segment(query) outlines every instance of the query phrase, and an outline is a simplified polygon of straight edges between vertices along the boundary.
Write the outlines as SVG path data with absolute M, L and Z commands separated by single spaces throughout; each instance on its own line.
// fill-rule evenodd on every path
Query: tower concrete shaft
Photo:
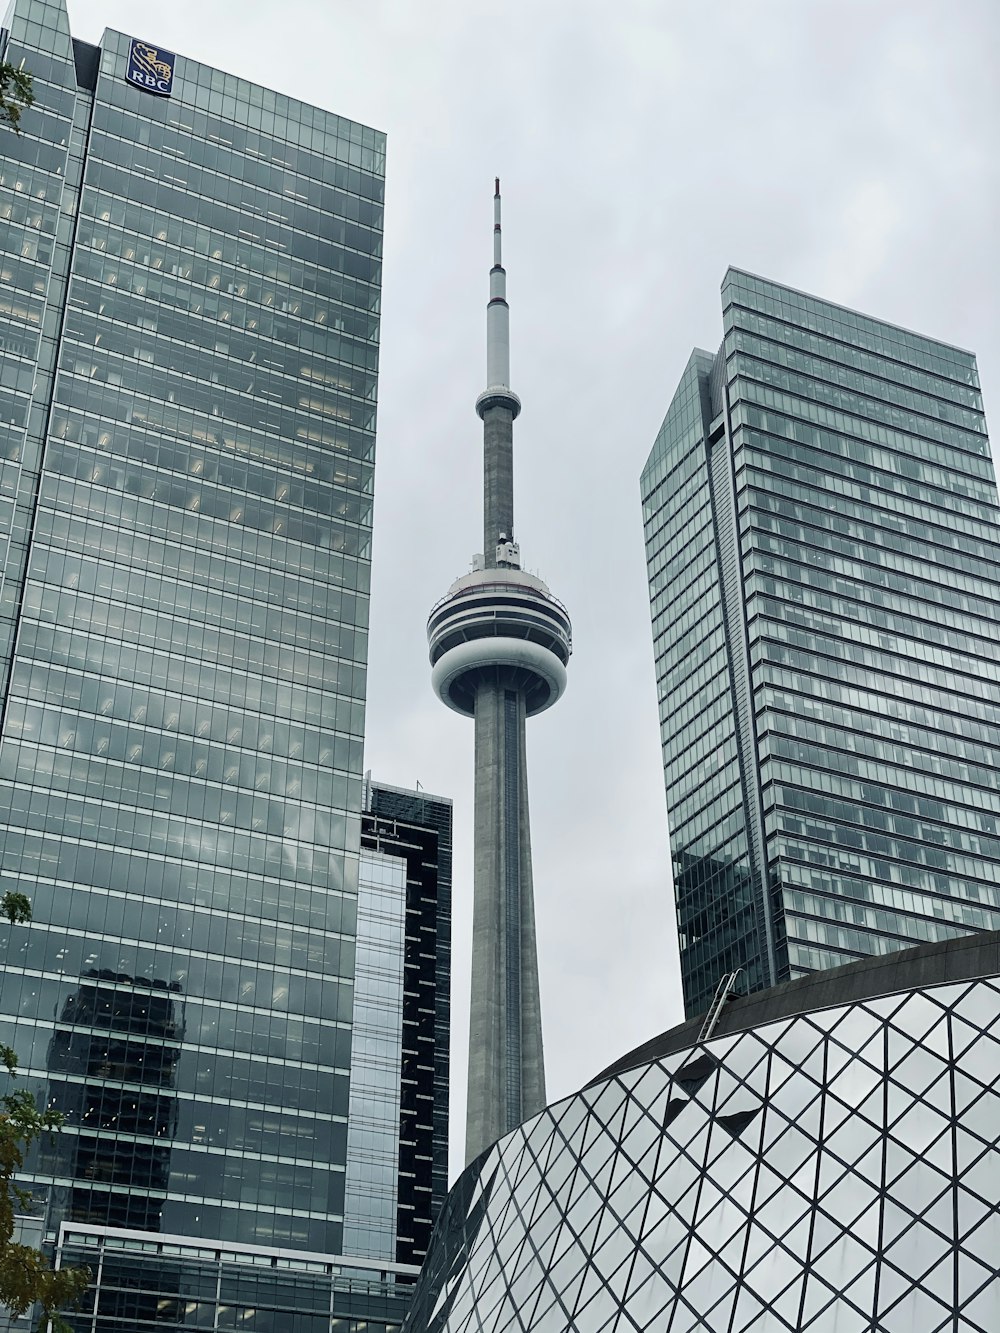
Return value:
M 475 831 L 472 982 L 466 1151 L 469 1162 L 546 1104 L 527 792 L 525 719 L 551 706 L 563 693 L 572 646 L 569 616 L 541 580 L 522 571 L 513 529 L 513 424 L 521 406 L 509 383 L 509 313 L 501 254 L 499 179 L 494 197 L 494 255 L 487 312 L 487 387 L 475 404 L 484 426 L 484 553 L 475 560 L 473 572 L 456 581 L 428 618 L 428 635 L 433 685 L 446 705 L 475 719 Z
M 493 680 L 483 679 L 475 692 L 475 843 L 473 940 L 466 1156 L 469 1161 L 546 1104 L 534 910 L 526 767 L 525 695 L 501 668 Z

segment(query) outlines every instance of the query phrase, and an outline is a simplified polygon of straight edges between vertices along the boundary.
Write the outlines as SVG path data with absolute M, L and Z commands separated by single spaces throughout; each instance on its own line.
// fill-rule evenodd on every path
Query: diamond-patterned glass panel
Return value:
M 404 1333 L 545 1333 L 647 1330 L 663 1333 L 871 1333 L 995 1332 L 1000 1326 L 1000 1202 L 999 991 L 992 979 L 930 987 L 787 1019 L 649 1062 L 557 1104 L 502 1140 L 460 1179 L 441 1218 Z

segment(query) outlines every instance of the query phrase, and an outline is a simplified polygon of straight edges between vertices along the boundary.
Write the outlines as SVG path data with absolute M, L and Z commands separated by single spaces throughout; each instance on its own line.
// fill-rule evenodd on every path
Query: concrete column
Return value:
M 527 798 L 524 695 L 506 686 L 501 672 L 478 686 L 475 707 L 475 849 L 472 977 L 466 1154 L 468 1162 L 545 1105 L 545 1092 Z

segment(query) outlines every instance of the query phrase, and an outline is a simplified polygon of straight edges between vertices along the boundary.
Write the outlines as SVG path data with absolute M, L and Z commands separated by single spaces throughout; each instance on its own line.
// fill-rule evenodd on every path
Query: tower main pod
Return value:
M 555 703 L 564 690 L 571 647 L 571 625 L 566 611 L 541 580 L 522 572 L 513 526 L 513 424 L 522 404 L 509 385 L 509 310 L 501 258 L 500 187 L 497 179 L 494 200 L 494 255 L 487 312 L 487 387 L 475 404 L 484 427 L 484 552 L 473 560 L 473 572 L 456 581 L 430 614 L 428 632 L 433 687 L 446 705 L 475 719 L 474 913 L 466 1155 L 468 1162 L 544 1105 L 545 1093 L 526 774 L 525 720 Z

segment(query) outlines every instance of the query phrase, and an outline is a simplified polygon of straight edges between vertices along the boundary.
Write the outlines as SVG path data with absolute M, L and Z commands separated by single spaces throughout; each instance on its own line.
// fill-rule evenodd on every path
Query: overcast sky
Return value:
M 512 337 L 512 384 L 524 403 L 515 430 L 515 531 L 526 567 L 541 574 L 574 618 L 574 655 L 565 699 L 529 725 L 529 773 L 543 1014 L 550 1097 L 565 1095 L 637 1043 L 681 1019 L 638 488 L 639 474 L 692 345 L 714 350 L 721 339 L 720 282 L 729 263 L 977 352 L 989 420 L 1000 423 L 1000 352 L 998 271 L 1000 3 L 987 0 L 516 0 L 486 5 L 476 0 L 68 0 L 74 35 L 96 42 L 109 25 L 374 126 L 389 134 L 367 755 L 375 778 L 453 797 L 456 823 L 453 1046 L 453 1172 L 462 1165 L 471 907 L 472 725 L 437 703 L 429 690 L 425 616 L 481 544 L 481 427 L 472 405 L 485 383 L 485 306 L 491 249 L 493 175 L 501 174 Z

